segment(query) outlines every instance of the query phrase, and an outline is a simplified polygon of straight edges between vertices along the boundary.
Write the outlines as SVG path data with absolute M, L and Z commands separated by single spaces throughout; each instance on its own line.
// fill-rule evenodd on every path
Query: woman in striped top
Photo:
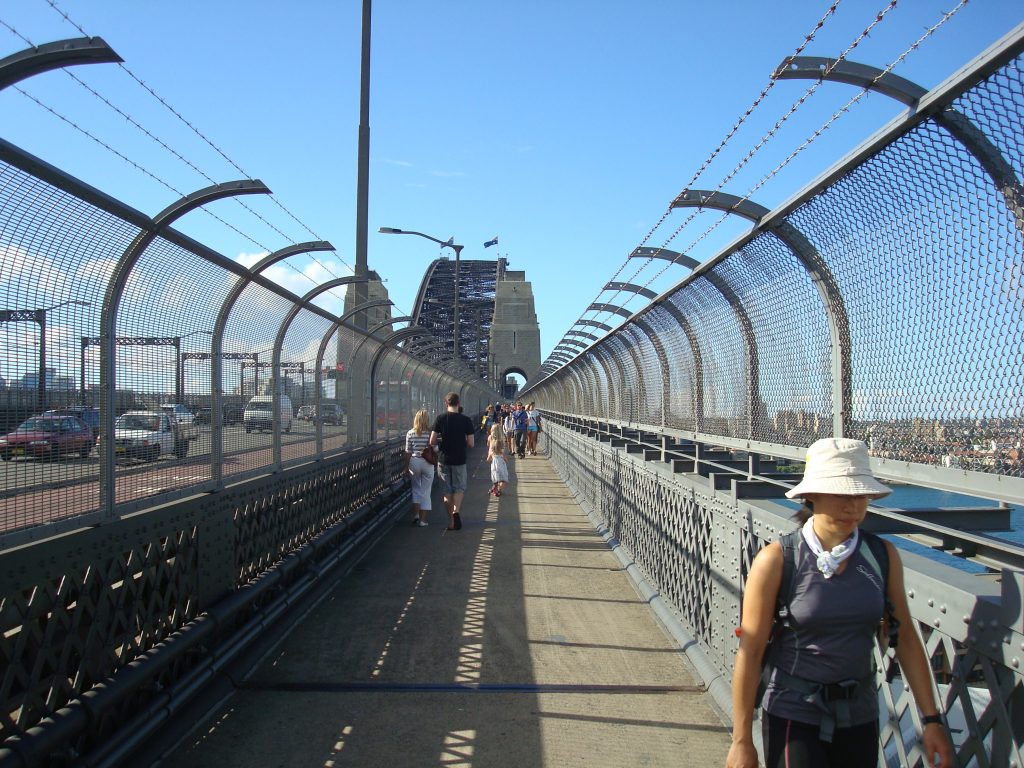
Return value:
M 412 502 L 414 514 L 413 524 L 422 527 L 428 526 L 426 515 L 431 509 L 431 493 L 435 471 L 434 466 L 422 458 L 422 453 L 429 443 L 430 433 L 430 424 L 427 410 L 420 410 L 415 414 L 413 426 L 406 434 L 406 471 L 411 475 L 412 491 Z

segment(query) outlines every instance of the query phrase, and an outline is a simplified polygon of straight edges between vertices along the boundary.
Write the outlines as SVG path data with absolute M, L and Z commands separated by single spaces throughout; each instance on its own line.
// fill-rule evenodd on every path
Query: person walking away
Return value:
M 540 413 L 536 410 L 534 402 L 530 402 L 527 406 L 526 412 L 527 418 L 527 447 L 526 445 L 528 455 L 536 456 L 536 452 L 541 420 Z
M 512 410 L 506 407 L 504 410 L 503 429 L 507 445 L 508 451 L 510 455 L 515 453 L 514 444 L 515 422 L 512 414 Z
M 418 410 L 414 416 L 413 427 L 406 433 L 405 460 L 406 472 L 411 475 L 412 493 L 412 503 L 414 515 L 413 524 L 422 527 L 428 526 L 427 514 L 431 509 L 431 493 L 435 473 L 434 466 L 422 457 L 423 451 L 428 447 L 430 439 L 429 418 L 426 410 Z
M 513 411 L 514 429 L 514 440 L 517 457 L 524 458 L 526 454 L 526 436 L 528 419 L 522 402 L 517 402 Z
M 481 430 L 484 434 L 485 440 L 489 436 L 491 428 L 494 422 L 494 411 L 492 405 L 488 405 L 482 418 L 481 423 Z
M 506 442 L 500 426 L 495 424 L 492 428 L 488 441 L 488 450 L 487 459 L 491 464 L 491 472 L 492 486 L 489 493 L 497 497 L 501 497 L 504 487 L 509 483 L 509 475 L 506 461 L 504 455 Z
M 786 494 L 790 498 L 803 497 L 802 528 L 763 548 L 754 559 L 743 594 L 740 639 L 733 675 L 733 735 L 726 768 L 757 768 L 757 756 L 752 737 L 752 723 L 765 649 L 772 640 L 766 664 L 767 683 L 762 704 L 762 730 L 767 768 L 875 768 L 879 751 L 879 713 L 873 658 L 876 634 L 885 615 L 901 672 L 922 714 L 922 745 L 926 765 L 952 768 L 953 751 L 935 699 L 931 668 L 907 605 L 901 556 L 892 544 L 859 529 L 870 500 L 880 499 L 891 492 L 872 475 L 866 443 L 856 440 L 827 438 L 809 446 L 803 480 Z M 788 595 L 780 594 L 787 562 Z
M 439 451 L 439 463 L 441 476 L 445 484 L 444 499 L 449 519 L 448 530 L 459 530 L 462 526 L 460 511 L 467 482 L 467 470 L 466 465 L 468 449 L 474 447 L 475 433 L 476 429 L 471 419 L 460 412 L 461 408 L 459 394 L 450 391 L 445 397 L 446 413 L 439 415 L 433 425 L 429 440 L 430 445 Z

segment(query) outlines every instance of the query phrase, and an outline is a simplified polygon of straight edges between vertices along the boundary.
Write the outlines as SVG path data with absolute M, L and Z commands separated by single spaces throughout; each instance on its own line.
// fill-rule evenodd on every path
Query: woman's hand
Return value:
M 752 742 L 747 741 L 732 742 L 727 758 L 726 768 L 758 768 L 758 758 L 756 750 Z
M 940 724 L 930 724 L 924 726 L 921 738 L 922 748 L 925 754 L 925 764 L 930 767 L 935 765 L 939 768 L 951 768 L 954 764 L 953 750 L 944 727 Z M 938 756 L 938 763 L 934 760 Z

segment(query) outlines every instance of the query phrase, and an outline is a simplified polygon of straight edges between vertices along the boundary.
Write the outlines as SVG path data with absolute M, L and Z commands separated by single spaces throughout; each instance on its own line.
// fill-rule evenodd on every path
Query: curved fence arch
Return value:
M 1024 502 L 1024 405 L 1019 361 L 1024 357 L 1024 327 L 1019 323 L 1024 245 L 1016 210 L 1006 200 L 1017 199 L 1023 168 L 1019 131 L 1022 96 L 1021 35 L 1017 32 L 963 73 L 920 99 L 919 108 L 894 122 L 805 191 L 772 213 L 734 196 L 687 191 L 676 203 L 722 207 L 757 221 L 756 227 L 609 333 L 528 387 L 537 403 L 565 403 L 565 412 L 632 424 L 635 416 L 621 392 L 669 370 L 671 385 L 649 391 L 644 426 L 668 429 L 677 435 L 800 460 L 805 447 L 819 437 L 842 434 L 869 442 L 883 476 L 1009 501 Z M 961 140 L 964 119 L 985 140 L 973 142 L 997 150 L 1006 171 L 993 178 L 989 164 Z M 659 334 L 658 351 L 638 364 L 633 327 Z M 584 394 L 566 386 L 565 368 L 580 368 L 591 383 Z M 947 128 L 949 114 L 959 116 L 956 136 Z M 595 361 L 602 361 L 597 383 Z

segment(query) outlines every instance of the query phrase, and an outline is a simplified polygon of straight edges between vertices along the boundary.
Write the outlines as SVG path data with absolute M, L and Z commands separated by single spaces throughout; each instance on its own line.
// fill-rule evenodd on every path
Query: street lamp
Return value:
M 453 325 L 453 355 L 456 360 L 460 360 L 459 309 L 459 286 L 460 256 L 463 245 L 455 244 L 452 236 L 446 242 L 420 232 L 404 230 L 390 227 L 380 227 L 378 231 L 384 234 L 401 234 L 418 236 L 439 244 L 442 248 L 447 247 L 452 248 L 455 253 L 454 288 Z
M 38 393 L 38 407 L 40 411 L 46 410 L 46 313 L 68 305 L 91 306 L 91 302 L 83 300 L 68 300 L 46 308 L 29 310 L 0 310 L 0 322 L 20 322 L 29 321 L 38 323 L 40 336 L 39 350 Z

